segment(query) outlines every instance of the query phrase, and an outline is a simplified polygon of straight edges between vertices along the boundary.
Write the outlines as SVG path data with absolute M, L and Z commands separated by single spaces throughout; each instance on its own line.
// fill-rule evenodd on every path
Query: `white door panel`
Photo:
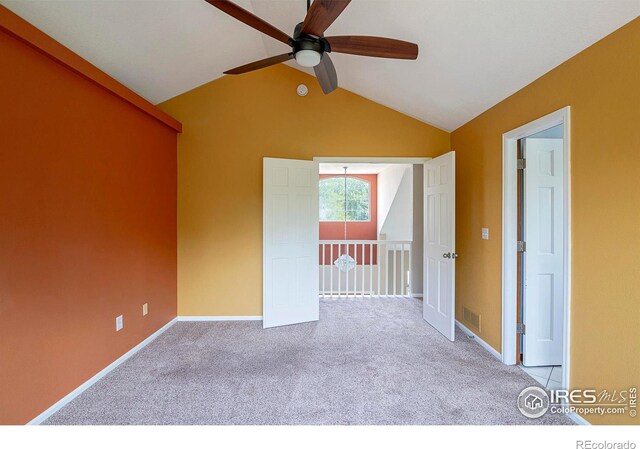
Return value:
M 319 320 L 318 243 L 319 238 L 318 179 L 318 162 L 309 161 L 264 158 L 263 167 L 264 176 L 263 181 L 263 328 Z
M 423 317 L 427 322 L 452 341 L 455 339 L 455 181 L 455 152 L 451 152 L 424 163 L 424 264 Z
M 525 181 L 524 233 L 526 245 L 524 260 L 524 275 L 523 321 L 525 325 L 525 333 L 523 339 L 523 364 L 527 366 L 562 365 L 564 296 L 563 248 L 564 244 L 563 225 L 564 208 L 563 201 L 563 139 L 525 139 L 525 156 L 526 160 Z

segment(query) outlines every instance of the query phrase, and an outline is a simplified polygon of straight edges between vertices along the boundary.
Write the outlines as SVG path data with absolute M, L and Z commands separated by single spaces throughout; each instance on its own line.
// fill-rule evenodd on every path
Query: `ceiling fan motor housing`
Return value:
M 295 26 L 295 28 L 291 45 L 294 51 L 294 54 L 301 50 L 310 50 L 318 52 L 318 53 L 331 52 L 331 47 L 324 37 L 301 33 L 302 22 Z

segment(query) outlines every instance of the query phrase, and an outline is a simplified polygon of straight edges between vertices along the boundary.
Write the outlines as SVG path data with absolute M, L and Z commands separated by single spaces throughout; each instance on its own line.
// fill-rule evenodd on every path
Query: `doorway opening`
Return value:
M 562 248 L 564 235 L 562 230 L 563 210 L 562 196 L 563 184 L 563 130 L 561 124 L 518 140 L 518 160 L 522 161 L 518 167 L 518 241 L 522 242 L 518 249 L 518 322 L 522 324 L 516 337 L 517 354 L 516 361 L 530 376 L 547 388 L 557 389 L 561 388 L 564 297 L 562 281 L 563 277 Z M 529 333 L 524 323 L 529 323 Z
M 543 386 L 553 389 L 568 388 L 569 370 L 569 321 L 570 291 L 569 278 L 570 262 L 569 127 L 569 108 L 567 107 L 503 135 L 503 350 L 502 357 L 505 364 L 517 364 Z
M 424 320 L 451 341 L 455 340 L 455 262 L 458 255 L 455 249 L 455 152 L 451 151 L 435 158 L 316 158 L 312 161 L 269 158 L 263 159 L 263 327 L 267 328 L 319 320 L 320 297 L 371 297 L 375 296 L 408 297 L 423 294 L 422 313 Z M 376 178 L 376 201 L 372 205 L 372 179 L 364 177 L 373 173 L 355 173 L 356 165 L 360 163 L 393 165 L 389 175 L 396 187 L 380 190 L 382 170 Z M 365 225 L 374 231 L 369 240 L 349 240 L 349 223 Z M 328 228 L 336 225 L 341 232 L 337 240 L 322 240 L 320 236 L 321 214 Z M 325 172 L 320 176 L 320 163 L 333 163 L 338 173 Z M 375 226 L 371 226 L 374 205 L 376 221 Z M 326 196 L 320 201 L 320 183 Z
M 421 253 L 416 245 L 421 244 L 422 222 L 422 164 L 352 162 L 343 161 L 319 163 L 319 289 L 321 298 L 378 297 L 413 297 L 422 294 L 421 277 L 422 268 Z

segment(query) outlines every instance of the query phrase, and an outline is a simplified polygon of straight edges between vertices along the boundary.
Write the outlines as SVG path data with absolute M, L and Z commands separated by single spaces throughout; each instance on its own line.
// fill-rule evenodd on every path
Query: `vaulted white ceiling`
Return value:
M 640 0 L 354 0 L 325 34 L 330 35 L 356 34 L 385 36 L 416 42 L 421 50 L 417 62 L 370 58 L 332 53 L 341 87 L 445 130 L 455 129 L 640 14 Z M 200 0 L 0 0 L 7 7 L 153 103 L 158 103 L 222 76 L 223 71 L 264 57 L 287 52 L 287 46 L 259 33 Z M 304 18 L 307 0 L 237 0 L 239 4 L 288 33 Z

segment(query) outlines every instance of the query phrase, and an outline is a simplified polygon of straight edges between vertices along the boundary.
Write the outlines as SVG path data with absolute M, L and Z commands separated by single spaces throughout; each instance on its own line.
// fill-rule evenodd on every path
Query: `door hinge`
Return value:
M 525 252 L 526 250 L 526 242 L 524 241 L 517 241 L 517 251 L 520 252 Z
M 516 333 L 524 335 L 525 333 L 525 324 L 523 323 L 517 323 L 516 329 Z
M 526 167 L 526 159 L 522 158 L 521 159 L 517 159 L 517 169 L 520 170 L 524 170 Z

